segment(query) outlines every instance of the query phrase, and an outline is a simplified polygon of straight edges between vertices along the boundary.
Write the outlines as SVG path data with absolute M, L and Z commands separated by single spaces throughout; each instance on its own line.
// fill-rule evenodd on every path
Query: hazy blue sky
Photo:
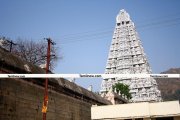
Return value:
M 63 59 L 59 61 L 55 70 L 55 73 L 104 73 L 105 67 L 114 27 L 115 27 L 115 19 L 120 9 L 125 9 L 130 15 L 135 24 L 143 45 L 153 72 L 154 73 L 158 73 L 173 67 L 180 67 L 180 41 L 179 37 L 180 33 L 180 0 L 108 0 L 0 0 L 0 35 L 15 39 L 19 37 L 27 39 L 40 40 L 46 37 L 51 37 L 57 44 L 56 46 L 60 48 L 59 55 L 63 55 Z M 100 89 L 101 79 L 80 79 L 75 82 L 87 88 L 91 83 L 96 91 Z

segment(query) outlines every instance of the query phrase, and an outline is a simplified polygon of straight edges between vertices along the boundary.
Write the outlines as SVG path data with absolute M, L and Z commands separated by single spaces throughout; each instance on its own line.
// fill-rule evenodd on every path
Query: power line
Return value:
M 72 43 L 82 41 L 86 41 L 90 39 L 103 38 L 106 36 L 110 36 L 108 35 L 114 33 L 111 31 L 112 32 L 108 32 L 102 33 L 104 32 L 100 33 L 100 31 L 98 35 L 98 33 L 96 34 L 82 35 L 80 36 L 70 37 L 63 40 L 67 40 L 65 41 L 60 43 L 63 44 L 69 43 L 74 42 Z M 171 20 L 161 21 L 160 23 L 160 21 L 145 25 L 144 26 L 136 27 L 136 29 L 141 29 L 145 30 L 143 29 L 156 28 L 160 28 L 169 27 L 171 26 L 180 24 L 180 18 L 175 18 L 177 19 L 173 19 L 173 21 Z
M 89 38 L 83 39 L 76 39 L 63 42 L 59 43 L 62 44 L 73 43 L 83 41 L 89 41 L 90 39 L 97 40 L 104 40 L 99 38 L 106 38 L 104 37 L 108 38 L 106 37 L 112 37 L 107 34 L 106 35 L 100 36 L 99 37 L 95 36 Z M 94 38 L 93 39 L 93 37 L 94 37 Z
M 58 44 L 64 44 L 75 43 L 81 41 L 87 41 L 91 39 L 92 40 L 102 40 L 108 36 L 112 38 L 113 30 L 114 32 L 114 27 L 107 27 L 107 28 L 90 31 L 81 32 L 77 33 L 68 34 L 60 36 L 61 37 L 54 40 L 59 41 L 61 42 Z M 166 15 L 163 17 L 157 17 L 159 18 L 157 21 L 157 18 L 149 19 L 148 20 L 150 21 L 140 22 L 136 22 L 136 26 L 137 25 L 135 28 L 139 30 L 144 29 L 142 30 L 147 30 L 153 28 L 161 28 L 168 27 L 180 24 L 180 17 L 176 15 L 178 14 L 178 15 L 180 14 L 176 13 L 172 15 Z
M 154 27 L 164 25 L 166 25 L 161 27 L 167 27 L 165 26 L 173 23 L 173 25 L 175 21 L 177 25 L 178 23 L 179 25 L 180 19 L 180 18 L 172 18 L 174 19 L 170 19 L 161 21 L 157 21 L 143 25 L 140 25 L 135 28 L 142 29 L 144 29 L 150 27 Z M 83 39 L 91 37 L 95 38 L 93 37 L 97 36 L 100 37 L 98 36 L 103 36 L 105 34 L 111 34 L 113 33 L 112 30 L 108 30 L 108 31 L 95 33 L 91 34 L 83 34 L 83 33 L 80 35 L 76 34 L 78 35 L 68 36 L 70 37 L 66 36 L 63 40 L 65 40 L 69 42 L 72 40 L 74 41 L 75 40 L 79 39 Z
M 152 26 L 157 25 L 165 24 L 173 22 L 177 22 L 178 21 L 179 23 L 180 17 L 179 17 L 177 18 L 176 18 L 164 20 L 152 22 L 144 25 L 139 25 L 138 27 L 140 28 Z
M 103 28 L 90 31 L 81 32 L 68 34 L 62 35 L 61 38 L 66 38 L 72 36 L 72 37 L 78 35 L 87 34 L 91 33 L 89 34 L 94 33 L 92 34 L 99 32 L 99 31 L 102 32 L 106 32 L 110 30 L 111 29 L 113 29 L 113 27 L 105 27 L 107 28 Z M 100 31 L 101 30 L 103 31 Z
M 175 13 L 170 15 L 159 16 L 159 17 L 146 20 L 141 21 L 137 21 L 136 24 L 140 24 L 141 28 L 143 26 L 149 25 L 147 24 L 151 25 L 153 22 L 153 24 L 157 22 L 168 21 L 169 21 L 169 18 L 175 19 L 179 19 L 179 18 L 180 17 L 176 15 L 179 15 L 180 12 L 177 12 L 179 13 Z M 76 36 L 80 35 L 84 35 L 88 34 L 89 36 L 89 32 L 91 34 L 92 33 L 93 34 L 99 32 L 99 31 L 99 30 L 100 30 L 102 29 L 97 30 L 89 31 L 82 32 L 69 34 L 63 35 L 60 37 L 64 39 L 65 38 L 73 37 Z M 111 30 L 115 27 L 107 27 L 107 30 L 106 28 L 102 28 L 103 30 L 104 31 L 100 31 L 100 32 L 102 32 L 113 31 Z M 172 18 L 175 16 L 175 17 L 179 17 L 178 18 Z M 150 23 L 146 23 L 149 21 L 150 21 Z
M 81 38 L 86 37 L 99 36 L 110 33 L 114 32 L 112 30 L 108 30 L 110 31 L 96 33 L 84 35 L 82 34 L 83 35 L 79 35 L 72 37 L 61 38 L 65 40 L 68 39 L 68 40 Z

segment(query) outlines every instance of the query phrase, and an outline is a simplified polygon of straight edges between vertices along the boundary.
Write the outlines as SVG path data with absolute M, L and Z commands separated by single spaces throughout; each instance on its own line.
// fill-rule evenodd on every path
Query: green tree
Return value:
M 132 98 L 132 95 L 131 97 L 129 86 L 122 83 L 116 83 L 116 84 L 112 86 L 113 91 L 119 93 L 120 91 L 120 94 L 126 96 L 128 100 Z

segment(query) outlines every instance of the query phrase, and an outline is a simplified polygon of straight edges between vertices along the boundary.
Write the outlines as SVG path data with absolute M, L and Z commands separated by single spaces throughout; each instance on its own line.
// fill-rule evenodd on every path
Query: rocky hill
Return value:
M 175 100 L 179 100 L 180 102 L 180 78 L 160 78 L 156 79 L 156 80 L 158 84 L 159 90 L 161 91 L 162 97 L 164 101 Z M 164 72 L 161 73 L 163 74 L 180 74 L 180 68 L 172 68 Z

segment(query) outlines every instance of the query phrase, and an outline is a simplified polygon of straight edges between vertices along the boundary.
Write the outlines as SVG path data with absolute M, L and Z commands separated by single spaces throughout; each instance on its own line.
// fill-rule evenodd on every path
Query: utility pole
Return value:
M 12 50 L 12 46 L 14 45 L 18 45 L 16 44 L 11 40 L 12 41 L 7 40 L 8 43 L 10 43 L 10 51 L 9 49 L 10 53 Z
M 48 78 L 46 78 L 45 83 L 44 99 L 42 110 L 43 116 L 43 120 L 46 120 L 46 116 L 48 104 Z M 56 43 L 52 42 L 53 41 L 49 38 L 46 38 L 47 42 L 48 41 L 47 56 L 46 70 L 46 74 L 48 74 L 49 70 L 50 60 L 51 54 L 50 56 L 51 52 L 51 43 L 53 45 Z
M 13 46 L 14 45 L 18 45 L 16 44 L 11 40 L 6 39 L 8 38 L 3 37 L 2 39 L 6 45 L 7 44 L 10 45 L 9 50 L 11 53 Z

